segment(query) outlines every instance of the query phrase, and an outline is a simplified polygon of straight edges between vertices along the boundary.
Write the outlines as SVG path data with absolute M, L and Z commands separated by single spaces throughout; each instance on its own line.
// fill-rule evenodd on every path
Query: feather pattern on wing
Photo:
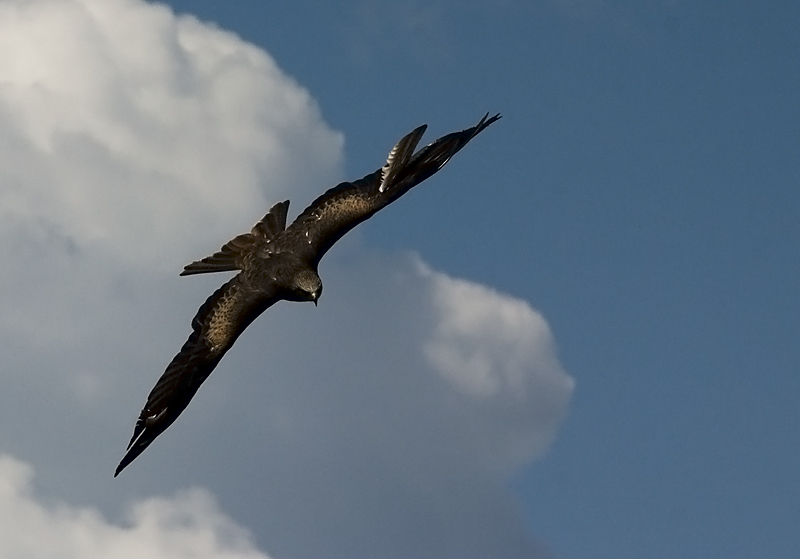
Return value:
M 444 136 L 415 153 L 414 151 L 426 128 L 423 124 L 399 141 L 391 151 L 384 167 L 354 182 L 344 182 L 329 190 L 312 202 L 285 231 L 283 238 L 292 239 L 293 250 L 315 266 L 326 252 L 348 231 L 440 170 L 449 160 L 456 153 L 485 128 L 500 118 L 498 114 L 489 119 L 488 113 L 476 126 Z
M 148 447 L 150 443 L 172 424 L 188 405 L 201 385 L 213 371 L 223 356 L 249 324 L 262 312 L 279 299 L 263 291 L 255 291 L 244 285 L 240 276 L 236 276 L 212 294 L 200 308 L 192 322 L 192 333 L 179 352 L 173 359 L 150 393 L 137 421 L 127 452 L 117 468 L 114 477 Z

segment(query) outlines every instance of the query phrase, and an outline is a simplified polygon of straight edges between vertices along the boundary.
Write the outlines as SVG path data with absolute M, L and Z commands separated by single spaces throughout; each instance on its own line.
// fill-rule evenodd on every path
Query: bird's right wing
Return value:
M 476 126 L 444 136 L 416 152 L 414 151 L 426 129 L 425 125 L 419 127 L 401 139 L 391 151 L 384 166 L 380 169 L 357 181 L 341 183 L 316 199 L 286 230 L 280 240 L 289 242 L 291 251 L 315 266 L 330 247 L 351 229 L 437 172 L 460 150 L 481 131 L 500 118 L 500 114 L 490 117 L 487 113 Z
M 288 200 L 274 205 L 264 217 L 252 228 L 250 233 L 239 235 L 227 243 L 217 252 L 212 255 L 187 265 L 181 273 L 181 276 L 206 273 L 241 270 L 243 266 L 243 261 L 246 256 L 260 250 L 269 252 L 269 244 L 279 233 L 284 231 L 289 204 Z
M 115 477 L 140 454 L 165 430 L 172 424 L 187 406 L 197 391 L 241 333 L 256 317 L 279 299 L 273 294 L 250 290 L 240 281 L 240 276 L 236 276 L 221 287 L 202 305 L 192 322 L 192 333 L 179 352 L 173 359 L 148 396 L 147 402 L 139 417 L 126 453 L 116 470 Z

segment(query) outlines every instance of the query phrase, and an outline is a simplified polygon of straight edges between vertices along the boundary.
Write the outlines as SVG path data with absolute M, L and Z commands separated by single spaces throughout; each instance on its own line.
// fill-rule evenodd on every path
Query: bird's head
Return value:
M 309 268 L 301 268 L 295 273 L 292 284 L 292 299 L 298 301 L 311 301 L 316 305 L 322 292 L 322 282 L 317 272 Z

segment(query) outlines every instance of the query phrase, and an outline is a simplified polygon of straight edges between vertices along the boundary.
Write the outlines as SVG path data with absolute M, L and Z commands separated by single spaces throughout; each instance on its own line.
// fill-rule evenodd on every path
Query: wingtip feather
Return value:
M 406 165 L 413 155 L 416 147 L 427 129 L 427 125 L 423 124 L 415 129 L 400 140 L 389 153 L 386 163 L 382 169 L 382 177 L 378 192 L 383 192 L 390 187 L 392 183 L 398 174 Z

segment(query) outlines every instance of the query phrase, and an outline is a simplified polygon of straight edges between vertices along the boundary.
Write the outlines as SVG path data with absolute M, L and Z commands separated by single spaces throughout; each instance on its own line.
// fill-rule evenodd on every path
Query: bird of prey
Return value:
M 192 322 L 192 333 L 150 393 L 137 421 L 126 453 L 116 469 L 115 477 L 173 423 L 239 336 L 261 313 L 280 300 L 318 302 L 323 286 L 316 269 L 323 255 L 346 233 L 438 171 L 473 138 L 500 117 L 486 114 L 474 127 L 444 136 L 416 152 L 416 147 L 428 126 L 422 125 L 401 139 L 391 151 L 383 167 L 355 182 L 343 182 L 321 195 L 286 228 L 288 201 L 277 203 L 248 233 L 235 237 L 214 254 L 185 266 L 181 276 L 238 270 L 238 274 L 213 293 L 200 308 Z

